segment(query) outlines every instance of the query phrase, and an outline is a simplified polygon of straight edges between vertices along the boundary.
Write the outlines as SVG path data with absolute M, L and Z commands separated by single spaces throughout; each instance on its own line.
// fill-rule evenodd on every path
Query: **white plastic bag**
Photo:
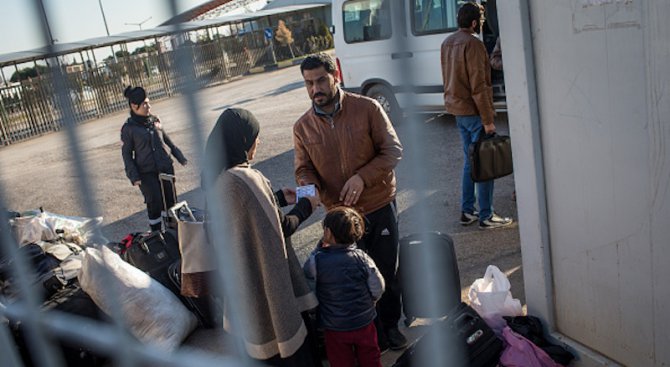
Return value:
M 502 316 L 522 316 L 522 307 L 519 300 L 513 298 L 510 290 L 511 286 L 507 276 L 497 267 L 493 265 L 489 265 L 483 278 L 476 279 L 471 285 L 468 296 L 471 307 L 476 311 L 494 331 L 500 334 L 506 323 Z
M 169 351 L 175 349 L 197 327 L 197 319 L 179 300 L 173 293 L 145 273 L 122 260 L 119 256 L 105 246 L 100 250 L 91 247 L 86 249 L 79 278 L 82 288 L 106 314 L 111 315 L 111 307 L 115 304 L 110 297 L 115 296 L 119 297 L 116 303 L 122 307 L 121 312 L 130 331 L 141 342 L 155 345 Z
M 22 213 L 22 216 L 10 220 L 13 235 L 20 247 L 30 243 L 37 243 L 40 241 L 52 241 L 61 237 L 68 242 L 74 243 L 79 246 L 86 245 L 90 237 L 92 237 L 94 228 L 102 223 L 102 217 L 91 218 L 72 216 L 68 216 L 35 210 Z

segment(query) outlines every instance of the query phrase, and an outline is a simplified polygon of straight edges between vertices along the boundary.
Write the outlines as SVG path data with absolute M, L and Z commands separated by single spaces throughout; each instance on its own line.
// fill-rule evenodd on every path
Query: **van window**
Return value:
M 458 0 L 409 0 L 414 10 L 414 14 L 412 18 L 412 34 L 417 35 L 443 33 L 455 30 L 457 27 L 456 17 L 457 11 L 457 4 Z
M 354 0 L 345 2 L 343 6 L 344 41 L 348 43 L 381 40 L 390 38 L 392 33 L 391 26 L 390 6 L 389 4 L 391 0 Z

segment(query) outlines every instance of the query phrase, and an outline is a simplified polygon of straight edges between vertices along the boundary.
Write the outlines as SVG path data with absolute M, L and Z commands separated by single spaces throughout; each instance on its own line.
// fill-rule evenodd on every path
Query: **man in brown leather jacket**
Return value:
M 386 290 L 377 305 L 379 345 L 382 352 L 389 347 L 395 350 L 405 348 L 407 340 L 397 328 L 401 313 L 400 289 L 396 275 L 399 237 L 395 199 L 396 185 L 394 170 L 402 155 L 402 146 L 389 119 L 379 103 L 370 98 L 346 92 L 339 88 L 339 79 L 334 61 L 329 55 L 321 53 L 309 56 L 300 65 L 307 92 L 314 104 L 293 126 L 295 153 L 295 176 L 299 185 L 314 184 L 317 188 L 322 202 L 328 208 L 340 205 L 353 207 L 365 215 L 367 231 L 358 246 L 367 252 L 377 265 L 386 283 Z
M 461 225 L 468 225 L 478 221 L 481 229 L 498 228 L 512 224 L 512 219 L 498 216 L 493 210 L 493 198 L 494 180 L 474 184 L 470 176 L 471 169 L 468 157 L 469 146 L 478 140 L 481 133 L 491 134 L 495 132 L 493 98 L 489 58 L 485 46 L 475 35 L 480 32 L 484 21 L 484 11 L 481 5 L 469 2 L 462 5 L 458 12 L 457 19 L 459 29 L 445 39 L 441 47 L 441 62 L 444 87 L 444 99 L 447 112 L 455 116 L 463 144 L 464 154 L 464 165 L 462 178 Z M 479 205 L 479 212 L 475 208 L 476 198 Z

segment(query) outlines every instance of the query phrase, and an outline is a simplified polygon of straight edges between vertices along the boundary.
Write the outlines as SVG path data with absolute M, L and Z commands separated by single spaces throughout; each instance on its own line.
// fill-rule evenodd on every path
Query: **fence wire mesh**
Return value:
M 43 60 L 49 67 L 37 76 L 0 89 L 0 140 L 2 144 L 9 144 L 65 128 L 79 183 L 85 216 L 95 219 L 99 214 L 95 191 L 91 189 L 90 176 L 77 131 L 78 123 L 129 108 L 122 92 L 127 85 L 142 85 L 150 98 L 156 100 L 178 96 L 189 112 L 193 146 L 201 146 L 205 136 L 197 95 L 199 89 L 216 85 L 246 74 L 254 68 L 262 68 L 334 46 L 323 16 L 316 14 L 324 9 L 282 16 L 283 26 L 293 30 L 293 42 L 281 43 L 272 38 L 269 43 L 263 32 L 266 27 L 280 28 L 279 18 L 268 17 L 246 25 L 234 22 L 218 26 L 178 32 L 167 41 L 174 43 L 170 49 L 160 47 L 166 41 L 147 37 L 143 51 L 132 54 L 127 52 L 127 45 L 116 45 L 122 50 L 102 63 L 85 63 L 82 55 L 81 69 L 68 68 L 60 64 L 57 57 Z M 110 357 L 111 365 L 126 366 L 230 366 L 249 365 L 250 361 L 223 357 L 183 348 L 173 353 L 165 353 L 159 348 L 139 344 L 125 330 L 125 320 L 120 313 L 112 313 L 112 323 L 94 322 L 62 313 L 54 313 L 48 317 L 38 317 L 41 305 L 31 283 L 28 260 L 17 255 L 18 260 L 11 269 L 21 280 L 18 285 L 25 299 L 16 303 L 0 302 L 0 315 L 25 322 L 29 350 L 39 366 L 63 366 L 64 362 L 55 339 L 67 340 Z M 408 113 L 404 121 L 407 126 L 407 136 L 403 144 L 412 157 L 416 157 L 412 167 L 409 188 L 415 200 L 420 202 L 428 199 L 425 177 L 429 168 L 420 160 L 428 154 L 420 136 L 421 122 L 412 107 L 416 104 L 410 92 L 405 105 Z M 3 356 L 3 366 L 22 366 L 21 358 L 7 330 L 0 327 L 0 350 Z M 18 246 L 8 226 L 7 212 L 3 209 L 0 219 L 1 251 L 10 256 L 16 256 Z M 394 63 L 395 70 L 401 77 L 400 85 L 413 89 L 415 77 L 408 62 Z M 436 366 L 451 365 L 455 358 L 448 349 L 436 347 L 430 363 Z M 220 217 L 230 215 L 223 207 L 216 207 L 215 193 L 205 191 L 206 202 L 215 206 L 207 208 Z M 425 211 L 417 211 L 423 226 L 415 231 L 425 232 L 438 218 Z M 216 250 L 214 256 L 223 269 L 232 269 L 231 257 L 222 250 Z M 397 37 L 393 49 L 399 52 L 410 49 L 407 38 Z M 213 247 L 225 250 L 226 229 L 222 227 Z M 224 274 L 222 288 L 228 291 L 239 286 Z M 176 0 L 170 0 L 169 5 L 173 14 L 177 14 Z M 43 0 L 34 0 L 35 9 L 43 9 Z M 438 288 L 436 284 L 416 284 L 416 287 Z M 419 262 L 428 264 L 430 254 L 425 253 Z M 197 150 L 195 161 L 203 161 L 202 152 Z M 249 310 L 235 309 L 233 313 L 241 315 Z M 43 37 L 48 44 L 50 37 L 45 28 Z M 243 352 L 242 342 L 236 341 L 237 347 Z M 97 245 L 104 244 L 101 238 Z
M 262 68 L 309 53 L 332 47 L 332 38 L 327 37 L 327 30 L 322 17 L 315 17 L 313 11 L 297 15 L 287 14 L 282 16 L 283 26 L 291 28 L 296 36 L 292 41 L 283 43 L 264 37 L 263 29 L 278 25 L 277 19 L 269 17 L 242 24 L 233 22 L 215 27 L 205 27 L 182 32 L 180 24 L 176 25 L 177 32 L 167 41 L 172 43 L 172 49 L 159 48 L 160 39 L 141 40 L 147 45 L 140 52 L 130 55 L 125 44 L 120 45 L 122 51 L 100 63 L 95 62 L 95 54 L 90 49 L 93 60 L 82 61 L 79 67 L 65 66 L 58 56 L 33 62 L 38 75 L 15 82 L 0 89 L 0 141 L 4 145 L 63 129 L 66 133 L 69 149 L 74 162 L 84 214 L 90 219 L 99 216 L 95 191 L 91 189 L 91 172 L 82 153 L 82 143 L 76 129 L 79 123 L 128 108 L 123 92 L 126 85 L 142 85 L 151 99 L 156 100 L 179 95 L 190 111 L 194 142 L 198 147 L 204 138 L 196 95 L 198 89 L 219 84 L 246 74 L 253 68 Z M 3 366 L 21 366 L 28 360 L 35 366 L 65 366 L 67 362 L 59 347 L 63 344 L 76 345 L 84 354 L 84 349 L 98 353 L 107 360 L 106 365 L 131 366 L 226 366 L 253 365 L 248 361 L 182 348 L 173 353 L 166 353 L 161 348 L 139 344 L 127 331 L 124 316 L 120 311 L 123 301 L 110 286 L 112 303 L 111 323 L 99 322 L 56 311 L 43 312 L 42 292 L 33 286 L 40 283 L 35 277 L 30 260 L 22 253 L 9 225 L 8 211 L 2 210 L 0 217 L 0 252 L 3 258 L 17 259 L 3 269 L 11 273 L 18 296 L 10 300 L 4 296 L 0 300 L 0 349 Z M 44 40 L 53 55 L 56 51 L 48 28 L 43 0 L 33 0 L 35 12 L 41 15 Z M 22 328 L 21 353 L 7 326 L 9 319 Z M 101 249 L 108 242 L 98 234 L 100 228 L 93 228 L 94 235 L 88 243 Z M 172 0 L 168 4 L 174 16 L 177 12 L 176 1 Z M 218 252 L 217 259 L 223 264 L 228 256 Z M 222 208 L 212 207 L 213 212 L 223 212 Z M 16 65 L 16 76 L 21 75 Z M 227 238 L 223 232 L 218 238 Z

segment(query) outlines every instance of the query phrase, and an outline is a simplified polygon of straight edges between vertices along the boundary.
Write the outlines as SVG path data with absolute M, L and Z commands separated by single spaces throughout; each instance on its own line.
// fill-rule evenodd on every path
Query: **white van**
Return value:
M 440 48 L 443 41 L 449 34 L 457 29 L 456 16 L 460 0 L 333 0 L 332 11 L 335 49 L 344 89 L 377 99 L 393 119 L 399 118 L 409 102 L 402 80 L 408 80 L 406 67 L 411 67 L 411 87 L 415 92 L 411 101 L 419 112 L 444 112 L 443 89 L 440 60 Z M 482 1 L 487 8 L 487 21 L 484 26 L 483 39 L 490 52 L 495 44 L 497 28 L 495 1 L 489 0 L 488 4 Z M 500 111 L 505 109 L 503 80 L 501 72 L 492 72 L 495 108 Z

